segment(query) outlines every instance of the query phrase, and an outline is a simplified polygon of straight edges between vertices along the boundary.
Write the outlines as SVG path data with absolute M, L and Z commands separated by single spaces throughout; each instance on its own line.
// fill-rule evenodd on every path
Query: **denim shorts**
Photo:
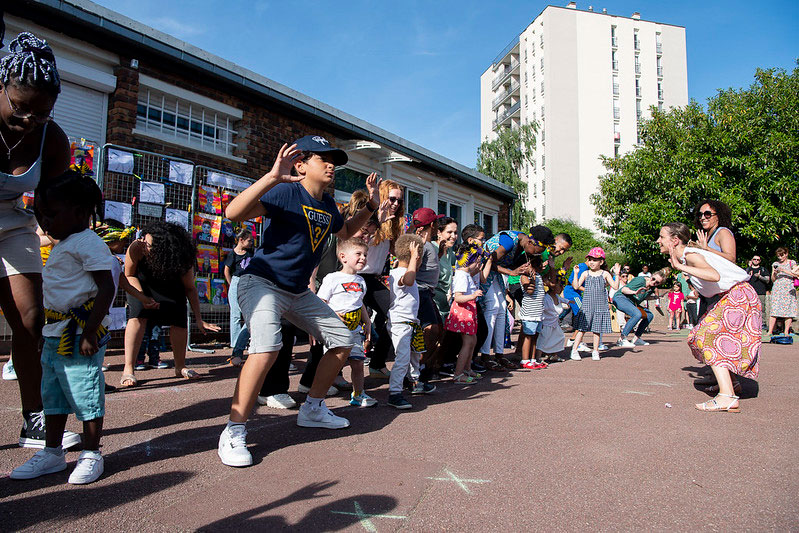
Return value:
M 357 329 L 352 331 L 352 334 L 354 345 L 348 357 L 348 359 L 364 361 L 365 359 L 364 342 L 363 325 L 357 327 Z
M 542 330 L 542 324 L 540 321 L 536 321 L 522 320 L 522 332 L 526 335 L 534 335 L 538 333 Z
M 76 338 L 73 354 L 69 357 L 57 354 L 60 338 L 45 336 L 41 359 L 42 370 L 41 391 L 45 415 L 63 415 L 74 413 L 79 421 L 93 420 L 104 416 L 105 390 L 105 380 L 101 369 L 106 347 L 102 346 L 95 355 L 86 357 L 79 353 L 79 343 Z
M 316 339 L 322 342 L 328 349 L 339 348 L 350 348 L 354 346 L 353 335 L 340 318 L 330 307 L 310 290 L 297 294 L 279 288 L 272 282 L 263 277 L 248 274 L 240 276 L 237 289 L 239 306 L 250 333 L 250 342 L 249 353 L 253 354 L 279 351 L 282 346 L 282 338 L 280 320 L 284 318 Z

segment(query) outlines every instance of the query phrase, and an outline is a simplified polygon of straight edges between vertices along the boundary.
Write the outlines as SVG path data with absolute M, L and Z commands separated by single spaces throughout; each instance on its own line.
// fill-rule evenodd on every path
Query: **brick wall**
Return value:
M 195 79 L 163 70 L 140 59 L 138 70 L 125 66 L 118 66 L 114 72 L 117 78 L 117 88 L 109 97 L 109 111 L 106 142 L 119 145 L 190 160 L 196 163 L 243 176 L 257 178 L 270 170 L 279 147 L 284 143 L 309 134 L 324 136 L 334 144 L 340 143 L 336 136 L 298 119 L 273 110 L 246 97 L 201 84 Z M 132 131 L 135 127 L 140 73 L 242 110 L 243 117 L 237 124 L 237 147 L 233 155 L 247 159 L 247 163 L 241 163 L 189 148 L 173 145 L 138 135 L 134 135 Z M 120 56 L 120 65 L 130 65 L 130 57 Z

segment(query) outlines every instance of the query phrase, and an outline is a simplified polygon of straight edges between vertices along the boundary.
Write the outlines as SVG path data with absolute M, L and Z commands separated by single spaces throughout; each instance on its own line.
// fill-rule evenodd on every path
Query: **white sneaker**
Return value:
M 104 459 L 99 451 L 82 451 L 79 457 L 75 468 L 69 477 L 68 482 L 71 484 L 87 484 L 96 481 L 102 474 L 104 470 Z
M 2 374 L 2 380 L 17 380 L 17 376 L 11 358 L 3 365 Z
M 218 449 L 218 455 L 224 465 L 235 467 L 243 467 L 252 465 L 252 456 L 246 446 L 246 437 L 247 433 L 246 428 L 243 424 L 238 424 L 230 427 L 226 426 L 219 438 Z
M 625 338 L 626 339 L 621 339 L 617 341 L 616 345 L 620 347 L 631 348 L 636 346 L 633 342 Z
M 350 426 L 348 419 L 334 415 L 323 402 L 319 408 L 313 409 L 306 401 L 300 408 L 297 421 L 298 426 L 305 427 L 317 427 L 331 429 L 342 429 Z
M 579 350 L 577 351 L 587 352 L 591 352 L 592 350 L 584 343 L 580 343 L 577 349 Z
M 333 396 L 338 395 L 339 391 L 335 386 L 331 386 L 328 390 L 326 396 Z M 310 392 L 310 387 L 305 386 L 299 383 L 298 388 L 298 392 L 306 394 Z
M 62 449 L 61 454 L 53 454 L 43 449 L 34 454 L 28 461 L 13 470 L 9 477 L 12 479 L 33 479 L 43 475 L 59 472 L 65 470 L 67 466 L 66 463 L 64 450 Z
M 649 343 L 639 338 L 634 341 L 633 342 L 635 346 L 648 346 L 649 344 Z
M 581 360 L 581 357 L 576 349 L 572 349 L 570 357 L 571 360 L 575 360 L 577 361 Z
M 606 351 L 609 349 L 608 346 L 603 343 L 599 345 L 596 351 Z
M 600 356 L 598 351 L 595 350 L 593 351 L 591 356 L 592 360 L 596 361 L 600 360 Z
M 353 392 L 351 395 L 350 405 L 360 407 L 371 407 L 377 405 L 378 401 L 371 397 L 364 392 L 360 393 L 362 394 L 355 396 Z
M 257 400 L 258 404 L 267 406 L 267 407 L 279 409 L 288 409 L 296 407 L 297 403 L 287 394 L 276 394 L 278 395 L 264 396 L 258 396 Z
M 566 342 L 566 347 L 572 347 L 574 343 L 574 340 L 572 339 L 568 339 Z

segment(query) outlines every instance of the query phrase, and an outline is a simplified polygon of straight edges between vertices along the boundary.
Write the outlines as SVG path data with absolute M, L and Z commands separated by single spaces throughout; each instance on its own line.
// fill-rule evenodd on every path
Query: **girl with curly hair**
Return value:
M 187 297 L 190 304 L 200 331 L 218 332 L 221 328 L 202 320 L 193 267 L 196 255 L 196 247 L 190 235 L 178 224 L 158 221 L 143 228 L 140 238 L 133 242 L 126 252 L 125 275 L 132 286 L 154 299 L 156 305 L 145 305 L 137 299 L 128 296 L 129 318 L 125 332 L 125 362 L 121 383 L 122 387 L 132 387 L 138 384 L 134 371 L 135 362 L 148 320 L 162 326 L 170 326 L 170 339 L 174 356 L 176 376 L 191 379 L 200 377 L 195 371 L 185 368 L 185 360 L 187 341 Z
M 366 282 L 367 290 L 364 301 L 368 309 L 376 313 L 373 324 L 377 334 L 377 340 L 371 353 L 369 376 L 388 380 L 389 372 L 385 365 L 387 357 L 392 349 L 391 341 L 386 325 L 391 299 L 390 291 L 382 280 L 388 256 L 393 251 L 394 242 L 404 231 L 404 190 L 400 184 L 391 180 L 383 180 L 379 186 L 380 204 L 378 214 L 380 226 L 369 245 L 366 267 L 360 273 Z

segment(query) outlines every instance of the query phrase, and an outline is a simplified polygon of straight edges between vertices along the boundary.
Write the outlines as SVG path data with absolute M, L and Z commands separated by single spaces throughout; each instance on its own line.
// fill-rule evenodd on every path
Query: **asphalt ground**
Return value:
M 493 372 L 471 387 L 439 381 L 435 394 L 412 398 L 413 410 L 400 412 L 386 405 L 387 383 L 367 379 L 367 391 L 382 403 L 369 409 L 350 407 L 344 396 L 327 399 L 334 412 L 351 420 L 351 427 L 342 431 L 296 427 L 296 412 L 258 407 L 247 428 L 255 465 L 242 470 L 223 466 L 216 455 L 217 438 L 227 418 L 237 369 L 224 365 L 229 349 L 209 355 L 189 353 L 189 365 L 204 375 L 196 383 L 175 378 L 172 370 L 139 371 L 140 387 L 107 395 L 104 442 L 105 474 L 97 483 L 75 487 L 66 482 L 79 453 L 68 453 L 68 470 L 33 480 L 15 481 L 6 476 L 34 452 L 16 445 L 21 420 L 16 382 L 0 382 L 0 526 L 1 530 L 84 531 L 294 530 L 299 531 L 572 531 L 584 530 L 799 531 L 799 412 L 794 408 L 799 372 L 799 348 L 764 344 L 759 382 L 745 380 L 740 414 L 696 412 L 693 404 L 710 398 L 692 384 L 698 370 L 681 333 L 649 335 L 650 347 L 609 350 L 598 363 L 589 359 L 554 364 L 542 371 Z M 123 359 L 118 349 L 108 356 L 107 382 L 118 384 Z M 308 346 L 297 346 L 295 362 L 302 371 Z M 291 372 L 292 395 L 297 401 L 299 372 Z M 67 428 L 79 432 L 80 424 L 71 417 Z

